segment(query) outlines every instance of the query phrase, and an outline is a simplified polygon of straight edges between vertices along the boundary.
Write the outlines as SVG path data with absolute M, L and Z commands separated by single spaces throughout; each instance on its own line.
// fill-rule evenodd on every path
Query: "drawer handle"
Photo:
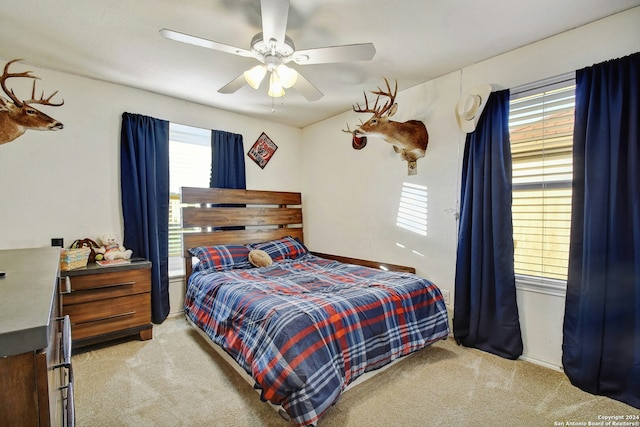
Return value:
M 65 427 L 75 427 L 75 411 L 74 392 L 73 381 L 70 381 L 67 388 L 66 407 L 66 422 Z
M 62 362 L 53 366 L 54 370 L 61 367 L 70 368 L 71 364 L 72 343 L 71 328 L 71 323 L 69 315 L 65 315 L 64 317 L 55 319 L 63 322 L 62 331 L 62 342 L 61 344 L 62 348 L 63 358 Z
M 137 282 L 133 281 L 117 283 L 111 283 L 99 286 L 95 286 L 90 288 L 84 289 L 82 290 L 92 291 L 90 290 L 103 289 L 119 287 L 133 286 Z M 61 295 L 67 295 L 72 293 L 71 284 L 71 279 L 68 275 L 65 278 L 65 286 L 66 290 L 63 292 L 61 292 Z
M 71 286 L 71 281 L 69 276 L 65 276 L 64 278 L 65 286 L 65 291 L 60 292 L 61 295 L 65 295 L 70 294 L 72 293 Z M 64 279 L 61 276 L 60 280 Z
M 90 323 L 99 322 L 103 321 L 116 319 L 124 317 L 132 316 L 137 312 L 135 311 L 129 311 L 131 312 L 121 313 L 117 314 L 100 318 L 88 320 L 83 322 L 75 323 L 77 325 Z
M 63 423 L 63 427 L 75 427 L 75 410 L 74 393 L 74 389 L 73 376 L 72 369 L 69 369 L 67 377 L 67 384 L 58 388 L 58 391 L 62 392 L 62 397 L 66 404 L 65 412 L 64 415 L 65 419 Z
M 63 319 L 63 332 L 62 336 L 63 346 L 63 362 L 67 368 L 71 365 L 72 341 L 71 328 L 71 324 L 69 315 L 65 315 Z
M 109 288 L 122 287 L 133 286 L 135 283 L 135 281 L 130 281 L 132 282 L 129 282 L 106 284 L 105 285 L 92 287 L 86 290 L 104 289 Z

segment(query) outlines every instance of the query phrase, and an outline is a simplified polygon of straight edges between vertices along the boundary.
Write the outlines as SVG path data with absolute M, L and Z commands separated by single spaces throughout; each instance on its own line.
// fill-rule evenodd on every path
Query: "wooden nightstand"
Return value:
M 143 260 L 117 266 L 103 267 L 91 262 L 87 267 L 60 273 L 66 281 L 62 285 L 62 313 L 70 316 L 74 348 L 131 335 L 138 335 L 141 340 L 152 339 L 151 306 L 151 262 Z

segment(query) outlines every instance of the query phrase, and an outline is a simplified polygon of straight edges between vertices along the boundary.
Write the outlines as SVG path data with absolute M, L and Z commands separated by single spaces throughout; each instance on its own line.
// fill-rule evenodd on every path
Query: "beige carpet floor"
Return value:
M 600 416 L 640 414 L 640 410 L 608 398 L 590 395 L 572 386 L 564 374 L 523 361 L 510 361 L 476 350 L 458 346 L 452 338 L 414 354 L 365 383 L 345 393 L 320 421 L 318 427 L 369 426 L 558 426 L 601 421 Z M 182 317 L 176 317 L 154 327 L 154 339 L 147 341 L 131 340 L 82 352 L 73 356 L 77 426 L 81 427 L 118 426 L 289 426 L 293 424 L 284 420 L 268 405 L 260 401 L 257 393 L 215 353 Z

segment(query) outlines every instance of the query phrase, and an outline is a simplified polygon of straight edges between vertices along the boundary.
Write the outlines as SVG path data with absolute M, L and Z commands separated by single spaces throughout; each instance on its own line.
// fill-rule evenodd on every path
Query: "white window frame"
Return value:
M 195 174 L 189 173 L 189 176 L 183 176 L 179 182 L 171 182 L 171 153 L 170 156 L 170 192 L 170 207 L 177 210 L 174 216 L 170 216 L 170 229 L 171 227 L 171 219 L 176 217 L 179 221 L 181 203 L 175 201 L 175 194 L 179 194 L 180 187 L 184 186 L 205 187 L 209 186 L 211 166 L 211 130 L 173 123 L 170 123 L 170 153 L 176 146 L 172 147 L 172 143 L 192 144 L 202 148 L 201 152 L 206 154 L 199 155 L 194 161 L 194 167 L 199 173 Z M 179 254 L 169 254 L 168 264 L 169 268 L 169 277 L 171 278 L 184 276 L 184 260 L 181 249 Z M 176 237 L 170 232 L 169 238 Z M 180 235 L 180 245 L 182 248 L 182 240 Z

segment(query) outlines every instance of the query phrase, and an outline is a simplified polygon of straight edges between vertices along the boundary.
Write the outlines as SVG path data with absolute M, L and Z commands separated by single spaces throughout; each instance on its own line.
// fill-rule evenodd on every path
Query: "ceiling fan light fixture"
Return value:
M 275 72 L 271 72 L 270 79 L 270 83 L 269 88 L 268 95 L 275 98 L 281 97 L 285 95 L 285 92 L 282 84 Z
M 276 70 L 277 77 L 278 77 L 283 88 L 289 88 L 293 86 L 297 82 L 298 75 L 297 71 L 289 67 L 284 64 L 280 64 Z
M 243 73 L 245 79 L 248 84 L 254 89 L 258 89 L 267 72 L 267 68 L 261 64 L 255 66 L 248 70 Z
M 371 60 L 377 51 L 372 43 L 353 44 L 306 49 L 297 51 L 291 38 L 286 35 L 291 0 L 260 0 L 260 13 L 263 31 L 254 35 L 251 41 L 249 50 L 164 28 L 159 32 L 165 38 L 242 57 L 252 58 L 263 63 L 239 75 L 218 90 L 219 93 L 229 94 L 234 93 L 246 84 L 255 89 L 259 88 L 267 72 L 270 74 L 269 97 L 282 97 L 285 89 L 295 85 L 297 92 L 309 101 L 316 101 L 323 97 L 322 93 L 300 73 L 281 66 L 292 61 L 299 65 L 307 65 Z

